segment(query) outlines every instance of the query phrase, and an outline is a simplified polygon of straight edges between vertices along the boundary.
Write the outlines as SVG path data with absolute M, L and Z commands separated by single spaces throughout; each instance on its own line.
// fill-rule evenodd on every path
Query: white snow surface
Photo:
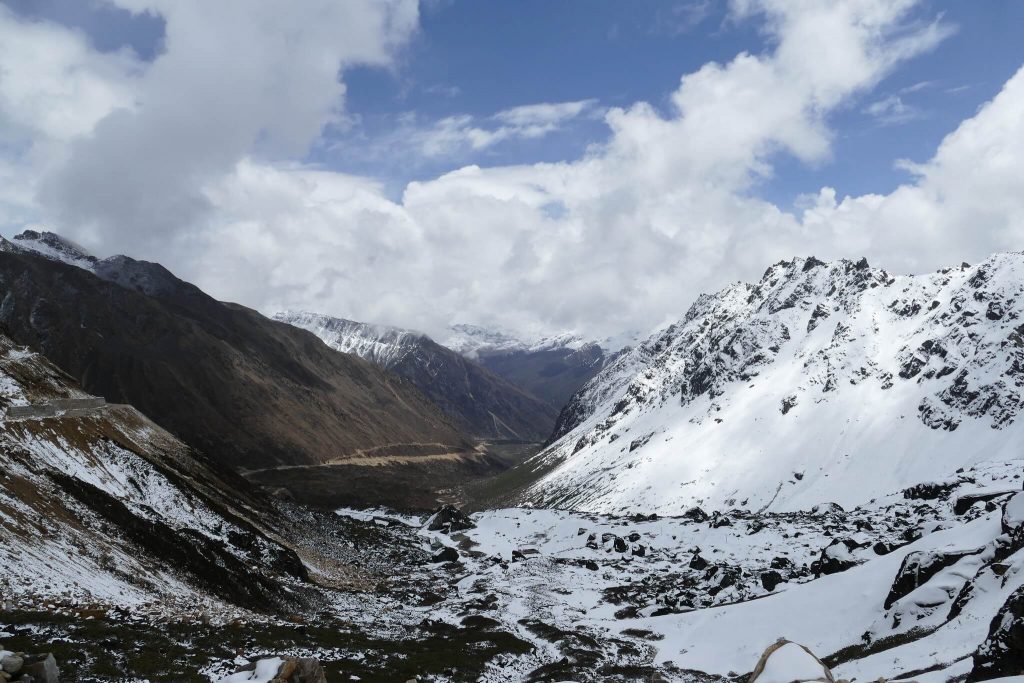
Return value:
M 415 352 L 427 336 L 422 333 L 395 327 L 363 323 L 306 311 L 282 311 L 273 315 L 273 319 L 304 329 L 318 336 L 325 344 L 338 351 L 357 355 L 385 369 L 393 368 L 407 355 Z
M 76 243 L 57 234 L 43 230 L 35 230 L 29 229 L 16 236 L 13 242 L 8 243 L 22 249 L 35 252 L 53 260 L 59 261 L 88 270 L 97 262 L 97 258 Z
M 981 504 L 958 516 L 952 509 L 961 490 L 1021 488 L 1022 472 L 1018 460 L 967 468 L 948 497 L 926 501 L 892 493 L 849 512 L 741 514 L 732 510 L 732 524 L 717 527 L 714 519 L 695 521 L 681 517 L 637 518 L 548 509 L 504 509 L 473 514 L 476 528 L 450 535 L 422 530 L 421 535 L 437 544 L 470 546 L 457 588 L 467 597 L 494 593 L 498 603 L 485 613 L 528 640 L 523 624 L 533 620 L 594 637 L 630 639 L 645 652 L 640 659 L 680 672 L 667 680 L 689 680 L 686 670 L 732 678 L 752 670 L 764 650 L 781 638 L 804 645 L 821 659 L 849 651 L 833 669 L 834 677 L 860 681 L 903 678 L 944 683 L 972 670 L 971 656 L 987 636 L 992 618 L 1024 580 L 1024 550 L 1016 550 L 999 560 L 1000 571 L 993 571 L 997 548 L 1006 548 L 1000 520 L 1015 499 L 1007 493 L 991 511 Z M 957 559 L 885 608 L 885 601 L 907 555 L 949 553 Z M 846 554 L 854 563 L 846 570 L 816 578 L 806 568 L 839 537 L 865 545 Z M 759 578 L 781 558 L 787 559 L 784 581 L 768 591 Z M 788 680 L 819 677 L 822 669 L 782 667 L 769 671 Z M 513 662 L 508 662 L 488 680 L 520 680 Z M 430 616 L 458 621 L 464 612 L 433 607 Z M 630 614 L 616 595 L 638 595 L 640 609 Z M 736 576 L 736 582 L 712 594 L 724 573 Z M 881 555 L 871 547 L 880 538 L 896 549 Z M 690 561 L 697 554 L 709 561 L 707 568 L 694 569 Z M 920 536 L 909 544 L 901 530 L 916 529 Z M 524 656 L 521 671 L 530 671 L 536 660 Z M 618 547 L 612 537 L 628 541 Z M 691 603 L 675 599 L 688 594 Z M 924 678 L 912 673 L 929 670 Z
M 256 662 L 254 670 L 235 673 L 219 679 L 216 683 L 269 683 L 276 675 L 284 661 L 282 658 L 273 658 L 261 659 Z
M 529 353 L 551 350 L 564 349 L 575 351 L 594 345 L 598 346 L 608 353 L 613 353 L 639 342 L 645 336 L 637 332 L 628 332 L 604 338 L 590 338 L 574 332 L 564 332 L 556 334 L 532 336 L 521 335 L 506 329 L 468 324 L 457 324 L 449 327 L 448 335 L 439 343 L 465 356 L 474 359 L 487 354 Z
M 580 391 L 569 406 L 578 417 L 576 426 L 531 462 L 548 473 L 524 494 L 524 503 L 606 512 L 652 511 L 672 515 L 698 503 L 714 510 L 737 506 L 755 510 L 800 510 L 831 501 L 849 508 L 879 495 L 987 460 L 1023 457 L 1024 420 L 1018 419 L 1024 400 L 1024 254 L 994 254 L 983 263 L 919 276 L 893 276 L 862 263 L 796 259 L 771 266 L 759 284 L 736 284 L 712 295 L 702 295 L 683 319 L 612 362 Z
M 755 680 L 759 683 L 792 683 L 796 681 L 813 681 L 825 679 L 825 669 L 817 659 L 800 645 L 792 642 L 787 642 L 770 654 L 763 669 Z

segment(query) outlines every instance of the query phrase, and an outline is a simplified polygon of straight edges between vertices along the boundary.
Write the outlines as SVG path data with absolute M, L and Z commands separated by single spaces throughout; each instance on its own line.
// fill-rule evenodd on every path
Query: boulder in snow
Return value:
M 425 524 L 427 530 L 447 533 L 475 528 L 475 523 L 464 513 L 453 506 L 445 504 L 429 518 Z
M 991 621 L 987 638 L 973 655 L 973 668 L 967 681 L 981 681 L 1004 677 L 1020 675 L 1024 668 L 1024 586 L 1013 592 Z
M 747 683 L 794 683 L 806 681 L 815 681 L 829 683 L 834 683 L 835 680 L 830 670 L 805 646 L 781 638 L 775 643 L 768 647 L 761 656 Z

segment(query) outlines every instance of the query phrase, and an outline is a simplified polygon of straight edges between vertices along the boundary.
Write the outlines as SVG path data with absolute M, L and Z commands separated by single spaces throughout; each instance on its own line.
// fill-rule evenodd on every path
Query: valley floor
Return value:
M 84 606 L 61 598 L 59 586 L 37 586 L 32 594 L 21 591 L 0 619 L 0 643 L 7 649 L 51 649 L 62 663 L 63 680 L 208 681 L 230 672 L 243 660 L 275 655 L 312 655 L 324 662 L 329 681 L 699 681 L 744 679 L 766 647 L 782 636 L 806 645 L 840 676 L 854 681 L 911 679 L 929 682 L 963 680 L 979 665 L 975 656 L 1003 603 L 1024 583 L 1022 461 L 988 463 L 845 511 L 831 504 L 803 513 L 758 514 L 739 511 L 709 515 L 696 508 L 679 517 L 597 515 L 551 510 L 513 508 L 475 512 L 471 528 L 459 514 L 430 518 L 345 508 L 333 515 L 286 503 L 279 504 L 293 531 L 288 541 L 310 570 L 311 585 L 293 579 L 286 589 L 295 595 L 294 613 L 269 614 L 199 605 L 184 609 L 170 598 Z

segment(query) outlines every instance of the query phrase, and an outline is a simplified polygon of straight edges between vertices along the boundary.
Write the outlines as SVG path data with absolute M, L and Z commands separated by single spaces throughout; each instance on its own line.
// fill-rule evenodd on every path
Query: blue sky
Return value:
M 336 170 L 380 178 L 394 195 L 410 180 L 430 178 L 464 163 L 495 165 L 570 160 L 581 156 L 590 144 L 603 142 L 609 132 L 597 113 L 541 138 L 501 142 L 483 151 L 435 159 L 365 157 L 359 149 L 395 129 L 397 118 L 414 114 L 423 122 L 464 114 L 483 118 L 526 103 L 596 100 L 598 107 L 626 107 L 641 100 L 662 108 L 681 77 L 709 61 L 726 62 L 740 52 L 759 53 L 770 48 L 770 40 L 755 22 L 730 20 L 727 3 L 708 0 L 518 0 L 512 3 L 469 0 L 428 0 L 421 4 L 420 28 L 394 64 L 388 68 L 356 66 L 345 71 L 347 110 L 353 120 L 344 131 L 328 126 L 323 143 L 312 149 L 305 160 Z M 1024 61 L 1024 3 L 1014 0 L 933 0 L 917 8 L 918 21 L 942 20 L 956 29 L 939 50 L 908 61 L 876 87 L 831 116 L 836 132 L 831 160 L 810 166 L 783 154 L 775 159 L 776 173 L 757 188 L 756 193 L 780 205 L 790 205 L 801 194 L 816 192 L 825 183 L 851 195 L 886 192 L 907 179 L 894 160 L 926 160 L 943 136 L 995 94 Z M 23 16 L 55 21 L 84 31 L 100 51 L 130 48 L 148 61 L 162 50 L 164 22 L 154 13 L 132 13 L 98 1 L 66 0 L 0 0 Z M 890 98 L 897 111 L 890 107 L 872 115 L 870 106 Z M 346 144 L 332 151 L 329 146 L 338 139 Z
M 604 142 L 609 131 L 600 117 L 600 107 L 625 107 L 643 100 L 663 109 L 682 75 L 696 70 L 709 61 L 727 62 L 740 52 L 760 53 L 770 48 L 770 41 L 756 21 L 731 21 L 726 2 L 654 0 L 518 0 L 512 3 L 469 0 L 429 0 L 421 4 L 419 29 L 392 66 L 355 66 L 344 72 L 349 128 L 326 127 L 324 140 L 310 151 L 305 160 L 335 170 L 380 178 L 396 196 L 410 179 L 428 179 L 463 164 L 500 165 L 576 159 L 590 144 Z M 943 137 L 994 95 L 1024 61 L 1024 3 L 1014 0 L 934 0 L 915 9 L 918 21 L 942 20 L 956 29 L 939 49 L 904 63 L 872 91 L 861 95 L 830 116 L 836 134 L 831 159 L 811 166 L 784 154 L 774 158 L 775 174 L 753 191 L 783 207 L 827 184 L 849 195 L 888 192 L 908 176 L 893 163 L 898 159 L 926 160 Z M 542 138 L 508 140 L 482 151 L 428 159 L 359 153 L 395 129 L 399 117 L 415 114 L 422 123 L 463 114 L 483 118 L 522 104 L 596 99 L 596 115 L 577 118 L 572 124 Z M 101 2 L 76 0 L 0 0 L 24 16 L 54 21 L 83 30 L 98 49 L 110 52 L 127 46 L 149 61 L 162 50 L 164 23 L 155 13 L 132 13 Z M 898 97 L 898 112 L 869 113 L 872 104 Z
M 681 77 L 709 61 L 726 62 L 742 51 L 758 53 L 769 47 L 756 21 L 729 21 L 726 3 L 606 0 L 491 2 L 451 0 L 425 4 L 419 33 L 395 70 L 360 68 L 347 73 L 349 111 L 361 117 L 359 132 L 374 137 L 394 125 L 394 117 L 409 111 L 436 118 L 462 113 L 484 116 L 524 103 L 595 99 L 603 106 L 626 106 L 642 100 L 662 108 Z M 776 177 L 757 190 L 772 201 L 789 204 L 799 194 L 814 192 L 823 184 L 831 184 L 841 192 L 854 195 L 889 191 L 907 176 L 893 165 L 896 159 L 926 160 L 945 135 L 995 94 L 1024 61 L 1024 4 L 1015 0 L 945 1 L 925 3 L 917 12 L 922 22 L 940 16 L 957 30 L 938 50 L 908 61 L 875 88 L 832 116 L 837 132 L 832 160 L 812 167 L 785 156 L 778 157 Z M 565 130 L 537 141 L 512 141 L 458 161 L 495 165 L 574 159 L 590 144 L 604 140 L 608 128 L 598 119 L 584 119 Z M 430 177 L 445 169 L 445 160 L 402 173 L 408 166 L 372 163 L 326 154 L 313 157 L 334 168 L 404 180 Z M 895 96 L 909 109 L 896 121 L 866 113 L 870 104 Z
M 676 320 L 699 293 L 760 276 L 768 262 L 795 255 L 868 259 L 895 272 L 921 272 L 1021 246 L 1024 235 L 1024 1 L 836 0 L 822 3 L 793 0 L 515 0 L 0 0 L 0 231 L 7 236 L 33 223 L 66 233 L 102 255 L 119 252 L 157 260 L 218 296 L 268 311 L 293 307 L 432 331 L 454 322 L 492 324 L 519 330 L 610 335 Z

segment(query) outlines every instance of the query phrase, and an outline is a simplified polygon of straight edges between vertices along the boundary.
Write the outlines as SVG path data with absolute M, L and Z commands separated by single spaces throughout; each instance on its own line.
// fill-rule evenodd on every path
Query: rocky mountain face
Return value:
M 15 341 L 37 350 L 80 382 L 84 389 L 112 402 L 129 403 L 191 445 L 232 466 L 243 469 L 319 463 L 376 453 L 459 452 L 470 447 L 465 438 L 427 398 L 408 382 L 357 357 L 336 352 L 308 332 L 266 318 L 244 307 L 217 301 L 158 265 L 121 256 L 98 260 L 68 246 L 56 236 L 25 234 L 0 246 L 0 328 Z
M 856 506 L 882 493 L 929 480 L 963 466 L 998 457 L 1018 458 L 1024 431 L 1019 415 L 1024 399 L 1024 254 L 998 254 L 975 266 L 965 265 L 922 276 L 893 276 L 862 261 L 825 262 L 803 257 L 771 266 L 757 284 L 737 284 L 697 300 L 683 319 L 610 363 L 573 398 L 560 415 L 556 443 L 528 464 L 540 479 L 521 498 L 527 502 L 602 511 L 635 510 L 678 513 L 698 504 L 712 509 L 799 510 L 828 502 Z
M 588 381 L 598 373 L 607 361 L 626 342 L 620 340 L 588 341 L 576 335 L 564 334 L 527 341 L 508 333 L 468 324 L 452 326 L 449 335 L 442 344 L 475 361 L 489 370 L 544 400 L 559 410 Z
M 274 319 L 310 331 L 336 350 L 357 355 L 408 380 L 440 408 L 456 427 L 465 433 L 481 439 L 543 442 L 550 436 L 557 414 L 556 409 L 471 360 L 435 342 L 425 335 L 404 329 L 361 323 L 314 313 L 292 311 L 275 314 Z
M 7 601 L 15 597 L 24 605 L 60 601 L 81 605 L 98 604 L 137 606 L 158 599 L 185 611 L 283 608 L 299 599 L 308 572 L 294 551 L 281 543 L 285 525 L 272 508 L 263 505 L 245 482 L 170 435 L 130 406 L 107 404 L 83 392 L 74 381 L 44 358 L 0 335 L 0 449 L 4 466 L 0 482 L 0 523 L 5 551 L 0 588 Z

